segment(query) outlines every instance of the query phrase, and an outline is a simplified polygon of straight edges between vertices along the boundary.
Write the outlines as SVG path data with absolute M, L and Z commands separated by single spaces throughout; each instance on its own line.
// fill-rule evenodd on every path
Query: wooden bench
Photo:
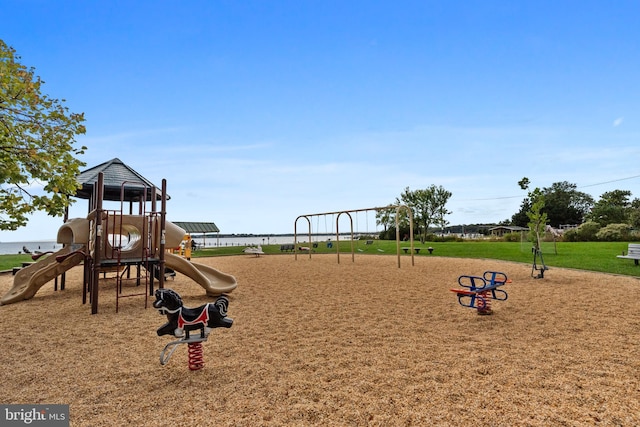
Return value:
M 628 250 L 626 254 L 620 255 L 616 256 L 619 258 L 628 259 L 633 259 L 635 264 L 635 265 L 639 265 L 640 255 L 640 244 L 629 244 L 628 246 Z
M 293 244 L 284 244 L 280 246 L 281 253 L 282 252 L 287 251 L 294 251 L 295 247 Z
M 373 240 L 367 240 L 365 244 L 367 245 L 371 245 L 373 244 Z

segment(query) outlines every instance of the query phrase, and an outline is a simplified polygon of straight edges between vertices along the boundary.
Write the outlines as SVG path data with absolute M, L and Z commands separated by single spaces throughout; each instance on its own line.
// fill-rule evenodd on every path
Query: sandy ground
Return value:
M 405 255 L 400 269 L 394 256 L 343 256 L 339 265 L 334 255 L 300 256 L 297 261 L 290 255 L 220 257 L 195 260 L 236 276 L 239 286 L 230 296 L 229 316 L 236 321 L 231 329 L 215 329 L 204 346 L 205 368 L 190 372 L 186 346 L 179 347 L 167 365 L 159 364 L 160 352 L 172 338 L 155 335 L 166 319 L 150 306 L 144 310 L 144 297 L 120 299 L 120 313 L 115 313 L 115 286 L 107 280 L 101 286 L 99 314 L 90 315 L 90 306 L 81 304 L 80 266 L 68 272 L 66 291 L 53 292 L 53 283 L 45 285 L 32 300 L 0 307 L 0 325 L 5 333 L 0 354 L 1 403 L 46 404 L 69 403 L 72 426 L 150 425 L 167 426 L 399 425 L 478 426 L 640 426 L 640 281 L 632 278 L 559 269 L 548 270 L 544 279 L 532 280 L 530 265 L 482 260 L 417 257 L 413 267 Z M 461 307 L 451 291 L 461 274 L 481 275 L 486 270 L 504 271 L 513 281 L 502 288 L 510 294 L 507 301 L 494 303 L 492 316 L 479 316 L 474 310 Z M 178 291 L 189 308 L 211 300 L 197 284 L 180 274 L 166 285 Z M 0 275 L 0 295 L 11 287 L 12 275 Z

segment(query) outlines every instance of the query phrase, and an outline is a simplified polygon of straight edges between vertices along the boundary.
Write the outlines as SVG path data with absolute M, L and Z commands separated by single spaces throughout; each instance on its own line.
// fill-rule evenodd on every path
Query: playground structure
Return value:
M 180 244 L 176 247 L 172 249 L 172 253 L 176 255 L 180 256 L 190 261 L 193 249 L 193 242 L 191 236 L 187 234 L 185 234 Z
M 112 274 L 116 282 L 116 312 L 118 312 L 120 298 L 144 296 L 146 309 L 149 295 L 153 295 L 154 279 L 158 280 L 158 288 L 164 288 L 165 269 L 172 269 L 186 275 L 204 288 L 208 296 L 217 296 L 232 291 L 237 285 L 235 278 L 208 266 L 194 263 L 180 256 L 169 253 L 165 249 L 178 247 L 186 234 L 183 229 L 166 220 L 166 180 L 162 181 L 161 194 L 157 194 L 158 189 L 144 180 L 121 182 L 119 192 L 114 192 L 113 187 L 108 190 L 110 199 L 118 198 L 119 209 L 108 210 L 103 208 L 105 196 L 104 173 L 99 171 L 96 182 L 91 185 L 89 212 L 86 218 L 75 218 L 67 221 L 58 229 L 57 242 L 64 245 L 62 249 L 18 271 L 14 278 L 13 287 L 0 300 L 0 304 L 8 304 L 32 298 L 41 287 L 58 276 L 62 276 L 61 289 L 64 290 L 64 275 L 67 270 L 82 263 L 84 264 L 83 286 L 83 305 L 90 298 L 92 315 L 98 313 L 100 275 Z M 132 214 L 134 202 L 138 202 L 138 214 Z M 162 206 L 158 212 L 156 203 L 159 198 Z M 127 201 L 129 205 L 129 213 L 124 213 Z
M 463 275 L 458 277 L 458 283 L 464 289 L 451 289 L 452 292 L 456 293 L 458 299 L 458 303 L 464 307 L 476 309 L 479 315 L 491 315 L 493 312 L 491 305 L 492 300 L 503 301 L 507 300 L 508 296 L 507 292 L 496 288 L 511 282 L 507 277 L 505 273 L 492 271 L 485 271 L 482 277 L 478 276 Z
M 405 205 L 391 205 L 389 206 L 330 212 L 300 215 L 294 220 L 294 245 L 293 250 L 295 259 L 297 260 L 298 252 L 303 252 L 308 253 L 310 259 L 312 256 L 312 252 L 311 248 L 307 248 L 303 251 L 297 246 L 298 238 L 297 224 L 299 219 L 304 218 L 308 224 L 308 232 L 309 242 L 312 242 L 312 217 L 318 218 L 322 216 L 335 216 L 335 246 L 337 258 L 337 262 L 340 263 L 340 230 L 339 228 L 341 215 L 345 214 L 348 218 L 350 226 L 351 248 L 351 256 L 352 262 L 355 262 L 355 241 L 353 217 L 352 214 L 357 214 L 360 212 L 364 212 L 384 210 L 395 210 L 396 240 L 397 264 L 399 269 L 401 266 L 401 245 L 400 232 L 399 228 L 400 222 L 399 218 L 401 210 L 406 210 L 409 220 L 410 234 L 409 232 L 411 263 L 413 267 L 415 264 L 414 254 L 413 223 L 413 217 L 411 209 Z M 327 247 L 332 248 L 333 246 L 332 242 L 328 242 Z
M 183 301 L 178 293 L 170 289 L 159 289 L 155 291 L 156 301 L 152 304 L 160 313 L 167 316 L 168 321 L 156 331 L 158 336 L 171 335 L 180 339 L 169 343 L 165 346 L 160 355 L 160 363 L 165 366 L 179 345 L 188 344 L 189 370 L 198 370 L 204 368 L 204 359 L 202 343 L 206 341 L 212 329 L 220 327 L 230 328 L 233 323 L 233 319 L 227 317 L 227 312 L 229 301 L 225 296 L 218 297 L 214 303 L 210 303 L 194 308 L 187 308 L 183 306 Z M 199 331 L 195 336 L 191 336 L 190 331 Z

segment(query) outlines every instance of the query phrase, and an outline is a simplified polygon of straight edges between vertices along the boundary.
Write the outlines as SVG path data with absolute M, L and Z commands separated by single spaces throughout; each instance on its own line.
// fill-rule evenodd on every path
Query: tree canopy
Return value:
M 529 221 L 527 224 L 530 230 L 529 238 L 536 249 L 540 249 L 540 244 L 541 236 L 544 235 L 546 224 L 548 220 L 548 216 L 543 210 L 545 206 L 545 196 L 543 191 L 536 187 L 536 188 L 528 192 L 528 200 L 530 200 L 530 208 L 526 213 Z M 530 182 L 528 178 L 524 177 L 518 184 L 523 190 L 528 190 Z
M 629 219 L 632 204 L 630 200 L 631 192 L 627 190 L 615 190 L 603 193 L 598 201 L 593 207 L 589 215 L 589 219 L 597 223 L 602 227 L 612 224 L 621 223 L 626 223 Z
M 541 211 L 547 215 L 547 220 L 552 227 L 558 228 L 564 224 L 581 224 L 585 219 L 594 203 L 593 198 L 588 194 L 577 191 L 577 185 L 564 181 L 553 183 L 550 187 L 546 187 L 539 191 L 540 195 L 544 196 L 544 207 L 541 207 Z M 533 204 L 530 195 L 523 200 L 519 211 L 512 216 L 512 224 L 520 226 L 527 226 L 529 219 L 527 214 L 531 209 Z M 529 180 L 525 178 L 518 183 L 522 189 L 528 189 Z
M 441 186 L 432 185 L 427 188 L 412 191 L 407 187 L 396 202 L 399 204 L 407 205 L 412 211 L 415 225 L 421 235 L 422 240 L 426 240 L 427 233 L 430 225 L 435 225 L 444 228 L 448 223 L 445 218 L 451 212 L 446 209 L 446 204 L 452 194 Z
M 76 176 L 85 164 L 75 157 L 84 153 L 85 147 L 74 147 L 76 135 L 85 134 L 84 114 L 70 113 L 63 100 L 51 98 L 41 92 L 44 82 L 35 73 L 35 69 L 22 65 L 16 51 L 0 39 L 0 230 L 14 230 L 27 224 L 29 214 L 38 211 L 43 211 L 52 216 L 61 216 L 70 202 L 67 196 L 75 194 L 78 186 Z

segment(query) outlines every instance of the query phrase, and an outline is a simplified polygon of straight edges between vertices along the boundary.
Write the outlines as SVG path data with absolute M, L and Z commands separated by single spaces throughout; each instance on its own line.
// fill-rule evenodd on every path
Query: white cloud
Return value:
M 624 117 L 619 117 L 613 121 L 613 127 L 617 127 L 621 125 L 624 120 Z

